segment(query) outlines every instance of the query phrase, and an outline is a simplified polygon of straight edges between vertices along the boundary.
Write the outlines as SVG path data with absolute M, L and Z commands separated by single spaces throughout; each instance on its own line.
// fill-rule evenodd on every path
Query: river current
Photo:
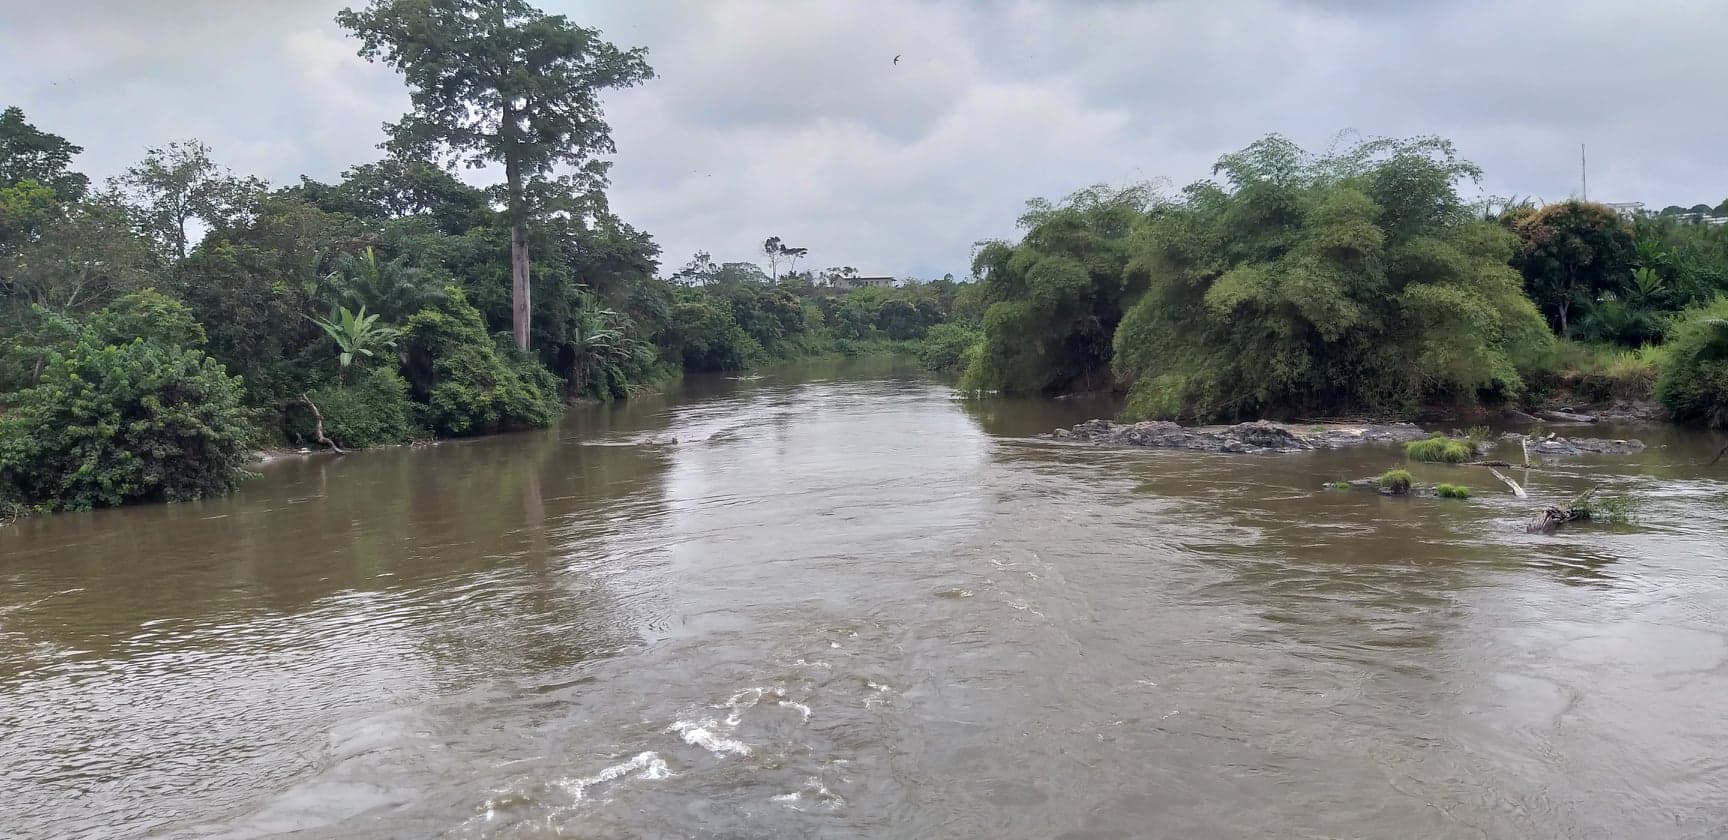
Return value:
M 1647 428 L 1645 454 L 1570 458 L 1519 475 L 1534 499 L 1515 500 L 1484 472 L 1432 465 L 1416 476 L 1471 485 L 1470 501 L 1400 499 L 1319 489 L 1325 481 L 1377 474 L 1403 460 L 1392 446 L 1271 456 L 1097 449 L 1036 441 L 1030 435 L 1115 410 L 1102 402 L 969 400 L 901 363 L 867 360 L 788 367 L 751 377 L 692 379 L 665 396 L 573 411 L 557 429 L 425 447 L 278 459 L 231 499 L 32 518 L 0 529 L 0 836 L 33 838 L 467 837 L 698 838 L 1722 838 L 1728 830 L 1728 464 L 1703 466 L 1723 441 L 1702 433 Z M 1642 499 L 1634 524 L 1569 527 L 1550 537 L 1522 533 L 1534 506 L 1595 486 Z

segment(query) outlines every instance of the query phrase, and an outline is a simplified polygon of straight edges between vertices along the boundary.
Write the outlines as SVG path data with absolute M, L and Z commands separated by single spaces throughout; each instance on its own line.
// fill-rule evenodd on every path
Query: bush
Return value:
M 67 353 L 56 353 L 46 365 L 39 384 L 16 395 L 9 413 L 0 419 L 0 487 L 10 487 L 19 503 L 48 510 L 81 509 L 148 501 L 180 501 L 227 493 L 242 479 L 252 437 L 241 407 L 242 384 L 202 351 L 139 338 L 126 344 L 101 346 L 87 334 Z
M 1397 469 L 1385 472 L 1378 479 L 1381 488 L 1393 494 L 1402 495 L 1409 493 L 1412 484 L 1412 476 L 1408 471 Z
M 1448 439 L 1437 434 L 1427 439 L 1411 442 L 1405 445 L 1405 453 L 1409 460 L 1421 462 L 1462 463 L 1470 461 L 1471 453 L 1469 446 L 1462 442 Z
M 981 331 L 958 324 L 940 324 L 929 329 L 916 352 L 922 366 L 929 370 L 943 372 L 956 372 L 964 370 L 970 358 L 969 353 L 984 341 Z
M 1569 401 L 1597 403 L 1618 400 L 1643 400 L 1651 397 L 1660 370 L 1666 363 L 1669 350 L 1668 345 L 1647 345 L 1636 350 L 1560 341 L 1532 359 L 1537 386 Z
M 674 305 L 670 311 L 667 326 L 654 342 L 666 348 L 669 357 L 690 372 L 722 371 L 743 369 L 767 356 L 763 346 L 739 325 L 731 312 L 714 302 L 689 298 Z
M 404 442 L 412 436 L 411 410 L 414 404 L 408 399 L 408 383 L 392 369 L 380 368 L 360 376 L 352 383 L 319 389 L 307 394 L 321 410 L 326 435 L 342 447 L 359 448 Z
M 558 381 L 531 357 L 500 345 L 487 334 L 480 313 L 468 303 L 459 288 L 449 286 L 443 299 L 407 319 L 401 343 L 408 359 L 404 367 L 412 396 L 424 405 L 424 421 L 434 432 L 443 436 L 473 435 L 550 425 L 558 410 Z
M 1706 306 L 1687 311 L 1679 319 L 1667 348 L 1669 357 L 1656 383 L 1655 396 L 1673 415 L 1676 420 L 1719 428 L 1728 427 L 1728 297 L 1720 297 Z
M 1466 487 L 1443 483 L 1436 486 L 1436 493 L 1440 498 L 1461 499 L 1467 499 L 1471 497 L 1472 491 Z

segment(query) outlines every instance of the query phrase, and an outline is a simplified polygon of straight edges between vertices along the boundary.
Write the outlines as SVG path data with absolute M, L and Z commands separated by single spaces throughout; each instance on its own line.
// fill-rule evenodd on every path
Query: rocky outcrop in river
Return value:
M 1642 452 L 1646 447 L 1642 441 L 1635 439 L 1569 438 L 1551 434 L 1541 437 L 1533 437 L 1510 433 L 1505 436 L 1509 439 L 1527 439 L 1526 449 L 1533 454 L 1555 456 L 1573 456 L 1587 453 L 1610 454 L 1631 454 Z
M 1097 419 L 1039 436 L 1045 439 L 1102 445 L 1179 449 L 1210 452 L 1243 453 L 1280 452 L 1344 448 L 1371 442 L 1401 443 L 1426 437 L 1426 432 L 1412 424 L 1332 424 L 1298 425 L 1259 421 L 1226 426 L 1186 427 L 1170 421 L 1149 421 L 1127 424 Z

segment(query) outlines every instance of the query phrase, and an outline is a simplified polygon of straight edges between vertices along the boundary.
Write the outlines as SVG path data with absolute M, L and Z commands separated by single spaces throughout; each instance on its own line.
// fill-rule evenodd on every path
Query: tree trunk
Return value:
M 512 310 L 512 320 L 514 337 L 518 347 L 525 351 L 529 349 L 529 333 L 531 306 L 531 295 L 527 231 L 525 225 L 519 221 L 511 227 Z
M 530 268 L 526 225 L 527 211 L 523 178 L 520 164 L 510 148 L 516 141 L 516 129 L 520 115 L 506 107 L 503 116 L 502 130 L 506 139 L 505 168 L 507 183 L 507 212 L 511 227 L 512 318 L 513 336 L 518 347 L 525 351 L 529 349 L 529 331 L 531 316 Z

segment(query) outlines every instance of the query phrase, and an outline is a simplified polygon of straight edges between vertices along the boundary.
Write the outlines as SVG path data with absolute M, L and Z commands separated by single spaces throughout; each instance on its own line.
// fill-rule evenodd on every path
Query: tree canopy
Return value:
M 360 56 L 387 64 L 401 73 L 408 84 L 413 110 L 390 127 L 393 148 L 405 159 L 451 159 L 471 167 L 502 164 L 506 181 L 497 191 L 511 228 L 513 331 L 519 348 L 528 348 L 531 310 L 526 227 L 532 214 L 549 209 L 582 213 L 602 206 L 608 163 L 596 157 L 616 150 L 598 97 L 603 90 L 632 86 L 652 77 L 643 49 L 621 50 L 601 38 L 598 31 L 578 26 L 562 15 L 547 15 L 522 0 L 375 0 L 363 10 L 345 9 L 336 18 L 361 41 Z

